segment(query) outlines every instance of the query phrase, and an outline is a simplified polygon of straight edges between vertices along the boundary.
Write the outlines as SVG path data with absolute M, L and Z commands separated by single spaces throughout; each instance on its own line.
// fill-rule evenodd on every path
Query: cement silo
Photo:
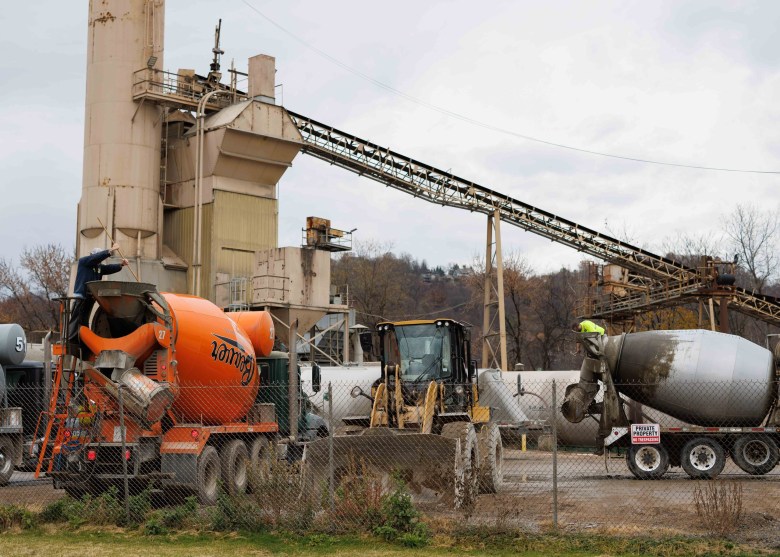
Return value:
M 160 192 L 161 108 L 155 103 L 134 102 L 132 91 L 138 70 L 162 68 L 164 44 L 164 0 L 92 0 L 89 5 L 83 177 L 81 199 L 79 204 L 77 249 L 80 256 L 97 247 L 104 248 L 110 245 L 109 233 L 118 244 L 141 279 L 157 283 L 162 288 L 185 287 L 183 272 L 167 271 L 162 262 L 162 203 Z

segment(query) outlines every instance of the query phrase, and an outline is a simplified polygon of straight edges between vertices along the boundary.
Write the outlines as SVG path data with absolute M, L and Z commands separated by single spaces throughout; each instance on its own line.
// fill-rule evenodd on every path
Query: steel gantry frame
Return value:
M 497 210 L 494 214 L 488 215 L 487 222 L 485 261 L 484 296 L 483 313 L 482 368 L 497 368 L 508 372 L 506 328 L 503 280 L 503 263 L 499 214 Z
M 780 327 L 780 301 L 770 296 L 759 295 L 740 288 L 713 290 L 712 286 L 698 270 L 611 237 L 452 174 L 316 121 L 308 117 L 288 111 L 302 135 L 304 143 L 302 152 L 432 203 L 478 212 L 488 216 L 499 215 L 501 220 L 602 260 L 622 266 L 639 275 L 653 279 L 656 284 L 620 303 L 601 304 L 591 308 L 593 317 L 625 318 L 650 309 L 682 303 L 696 297 L 719 295 L 731 308 Z

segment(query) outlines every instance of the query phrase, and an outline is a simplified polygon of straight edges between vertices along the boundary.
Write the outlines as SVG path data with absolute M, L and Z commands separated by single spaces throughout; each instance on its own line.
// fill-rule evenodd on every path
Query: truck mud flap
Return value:
M 330 456 L 330 438 L 323 438 L 307 444 L 304 450 L 303 461 L 304 485 L 307 489 L 327 490 L 332 467 L 336 490 L 343 482 L 355 476 L 373 478 L 382 483 L 383 488 L 392 489 L 392 474 L 399 474 L 415 497 L 453 503 L 457 506 L 457 486 L 462 480 L 462 475 L 459 439 L 453 439 L 431 434 L 402 433 L 384 428 L 365 429 L 360 435 L 336 436 L 332 437 L 333 451 L 332 462 Z

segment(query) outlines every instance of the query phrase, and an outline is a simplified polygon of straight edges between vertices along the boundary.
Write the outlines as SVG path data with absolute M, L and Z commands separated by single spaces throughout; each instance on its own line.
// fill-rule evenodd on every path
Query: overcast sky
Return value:
M 248 57 L 260 53 L 275 55 L 280 92 L 276 102 L 307 116 L 592 228 L 623 236 L 646 248 L 660 250 L 663 240 L 680 234 L 717 236 L 722 218 L 736 202 L 751 202 L 771 211 L 780 208 L 778 175 L 707 171 L 611 159 L 549 146 L 479 127 L 420 105 L 360 77 L 358 72 L 421 101 L 495 127 L 552 142 L 624 156 L 684 164 L 780 172 L 780 2 L 660 2 L 508 1 L 498 2 L 397 0 L 393 2 L 232 0 L 219 2 L 169 0 L 166 5 L 165 69 L 194 68 L 205 74 L 210 61 L 214 27 L 221 16 L 225 70 L 232 59 L 245 71 Z M 48 1 L 4 5 L 0 41 L 3 86 L 0 92 L 1 257 L 16 257 L 23 247 L 50 242 L 74 246 L 76 205 L 81 195 L 87 23 L 87 1 Z M 280 245 L 299 245 L 306 215 L 329 217 L 336 228 L 357 229 L 354 239 L 383 241 L 430 264 L 465 263 L 484 248 L 485 218 L 480 215 L 431 205 L 303 154 L 298 156 L 280 183 Z M 540 272 L 577 264 L 581 254 L 504 224 L 504 250 L 520 252 Z M 353 71 L 329 61 L 314 49 L 325 52 Z M 286 32 L 268 22 L 247 4 L 266 15 Z

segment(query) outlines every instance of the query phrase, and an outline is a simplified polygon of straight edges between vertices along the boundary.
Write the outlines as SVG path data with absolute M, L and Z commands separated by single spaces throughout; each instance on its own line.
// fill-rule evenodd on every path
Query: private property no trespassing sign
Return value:
M 631 444 L 660 444 L 660 424 L 631 424 Z

